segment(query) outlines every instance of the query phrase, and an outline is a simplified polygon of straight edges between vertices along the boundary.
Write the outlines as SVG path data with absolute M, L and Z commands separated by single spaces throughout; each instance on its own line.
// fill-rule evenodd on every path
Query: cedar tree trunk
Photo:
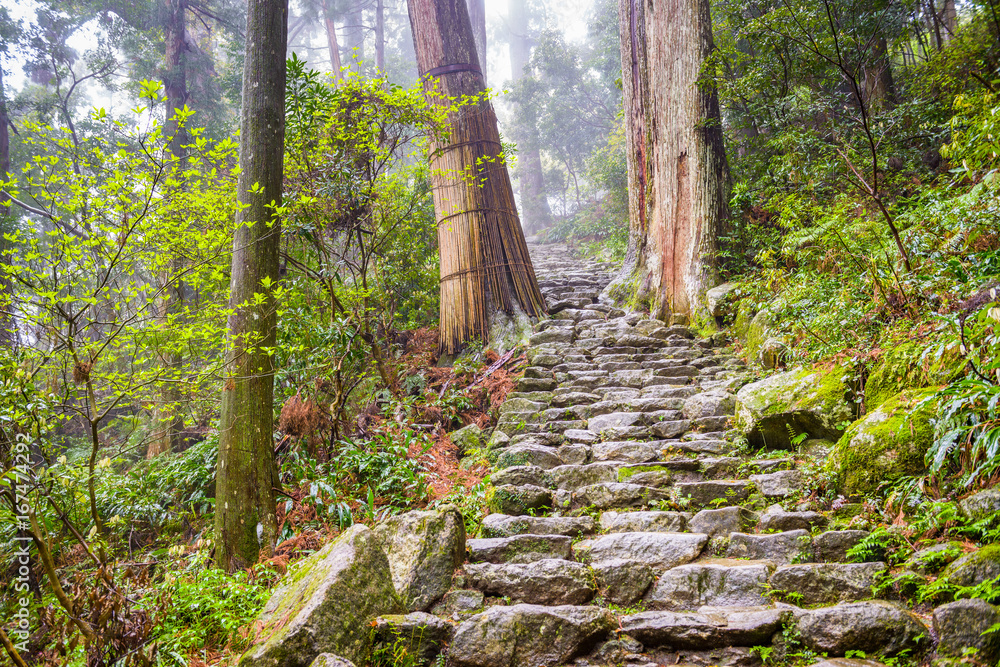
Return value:
M 438 227 L 441 280 L 440 348 L 445 354 L 454 354 L 472 339 L 489 340 L 491 327 L 498 312 L 514 318 L 520 314 L 535 317 L 545 312 L 544 300 L 538 287 L 518 218 L 507 168 L 504 162 L 495 113 L 487 97 L 465 0 L 408 0 L 408 7 L 418 66 L 429 101 L 436 104 L 468 96 L 478 96 L 477 102 L 451 110 L 449 138 L 431 147 L 432 186 Z
M 701 67 L 713 47 L 709 0 L 620 0 L 621 47 L 627 148 L 630 231 L 629 249 L 622 272 L 608 289 L 613 296 L 634 298 L 638 304 L 648 304 L 651 316 L 663 319 L 673 313 L 690 317 L 703 310 L 703 293 L 716 283 L 717 236 L 727 216 L 728 170 L 724 152 L 718 100 L 714 87 L 699 81 Z
M 238 198 L 241 208 L 237 214 L 232 265 L 228 338 L 231 357 L 227 362 L 222 402 L 216 489 L 216 563 L 229 571 L 255 564 L 260 550 L 271 553 L 277 538 L 274 485 L 273 424 L 273 359 L 267 352 L 276 342 L 276 308 L 272 290 L 278 281 L 280 222 L 273 207 L 281 205 L 285 122 L 284 97 L 286 80 L 287 0 L 250 0 L 248 6 L 245 65 L 243 79 Z

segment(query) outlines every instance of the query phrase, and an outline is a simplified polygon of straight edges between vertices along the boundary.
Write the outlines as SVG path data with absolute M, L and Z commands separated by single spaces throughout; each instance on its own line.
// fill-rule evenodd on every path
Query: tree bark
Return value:
M 285 124 L 284 97 L 286 80 L 287 0 L 250 0 L 248 4 L 238 187 L 239 211 L 236 218 L 227 337 L 231 356 L 227 361 L 221 411 L 216 490 L 216 563 L 228 571 L 253 565 L 261 550 L 271 554 L 277 538 L 274 485 L 273 426 L 273 364 L 269 350 L 276 342 L 276 307 L 272 290 L 278 281 L 280 222 L 274 208 L 281 205 Z
M 714 86 L 699 81 L 702 65 L 712 49 L 711 21 L 708 0 L 620 0 L 621 45 L 628 168 L 630 228 L 629 248 L 622 272 L 609 288 L 612 295 L 633 297 L 637 304 L 648 304 L 651 315 L 665 320 L 672 313 L 693 317 L 703 312 L 703 293 L 717 282 L 716 261 L 718 233 L 727 216 L 728 169 L 724 152 L 718 100 Z
M 445 354 L 454 354 L 473 338 L 488 341 L 491 322 L 499 312 L 514 317 L 520 312 L 532 317 L 545 313 L 544 300 L 539 290 L 517 214 L 508 172 L 503 159 L 495 112 L 486 95 L 465 0 L 407 0 L 418 67 L 430 102 L 436 104 L 449 104 L 448 100 L 477 95 L 476 103 L 451 108 L 449 137 L 431 146 L 431 164 L 440 253 L 441 289 L 440 347 Z
M 486 23 L 485 0 L 468 0 L 468 8 L 474 36 L 476 49 L 479 60 L 484 81 L 488 81 L 488 61 L 487 42 Z
M 332 71 L 337 80 L 342 80 L 343 76 L 342 69 L 342 63 L 340 53 L 340 48 L 337 37 L 335 24 L 331 17 L 331 10 L 327 3 L 324 3 L 323 8 L 325 26 Z
M 525 136 L 516 136 L 519 152 L 517 174 L 520 193 L 522 215 L 525 229 L 533 233 L 548 226 L 551 222 L 551 213 L 546 195 L 540 152 L 536 118 L 523 114 L 529 127 Z M 525 0 L 509 0 L 508 8 L 509 46 L 509 54 L 512 76 L 516 82 L 526 75 L 525 70 L 531 55 L 532 41 L 529 36 L 527 9 Z

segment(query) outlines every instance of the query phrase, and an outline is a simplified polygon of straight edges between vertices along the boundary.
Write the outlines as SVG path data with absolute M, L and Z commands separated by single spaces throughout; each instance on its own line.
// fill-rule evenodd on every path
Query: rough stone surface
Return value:
M 781 505 L 776 504 L 769 507 L 760 517 L 760 529 L 764 531 L 773 531 L 811 530 L 815 527 L 824 527 L 828 521 L 825 516 L 817 512 L 812 511 L 786 512 Z
M 696 613 L 686 612 L 653 611 L 624 616 L 621 620 L 622 631 L 647 646 L 667 646 L 677 649 L 705 649 L 728 645 L 743 646 L 769 645 L 771 636 L 780 629 L 785 613 L 780 610 L 757 607 L 736 608 L 705 608 Z
M 500 537 L 521 534 L 548 535 L 563 535 L 573 537 L 595 533 L 596 523 L 593 518 L 588 516 L 574 517 L 547 517 L 513 516 L 498 514 L 491 514 L 484 519 L 482 525 L 483 534 L 487 536 Z
M 814 651 L 826 653 L 831 656 L 843 656 L 848 651 L 863 651 L 867 654 L 892 656 L 908 649 L 916 653 L 929 643 L 928 628 L 912 613 L 892 603 L 879 601 L 849 603 L 816 609 L 800 614 L 797 619 L 797 625 L 804 645 Z
M 488 505 L 494 512 L 511 515 L 520 515 L 527 514 L 532 511 L 552 507 L 552 491 L 547 488 L 528 484 L 516 486 L 512 485 L 501 485 L 493 487 L 492 492 L 488 499 Z
M 995 664 L 1000 654 L 1000 637 L 995 633 L 984 635 L 985 631 L 1000 621 L 1000 614 L 994 606 L 980 599 L 969 599 L 957 601 L 937 607 L 933 613 L 933 627 L 938 640 L 937 653 L 942 656 L 961 657 L 966 649 L 977 649 L 976 658 L 988 664 Z
M 408 611 L 425 611 L 451 587 L 453 573 L 464 561 L 466 539 L 463 516 L 456 508 L 440 510 L 415 511 L 388 518 L 376 527 L 374 534 L 388 557 L 394 586 Z
M 1000 575 L 1000 544 L 994 544 L 980 549 L 956 560 L 942 571 L 941 576 L 947 578 L 950 583 L 960 586 L 972 586 L 994 578 Z
M 811 542 L 808 531 L 803 530 L 796 530 L 771 534 L 755 534 L 735 533 L 731 535 L 729 544 L 726 554 L 727 558 L 747 558 L 753 560 L 769 560 L 778 564 L 790 563 L 794 559 L 802 555 L 811 553 Z
M 973 494 L 958 502 L 965 515 L 972 520 L 979 520 L 991 514 L 1000 512 L 1000 487 L 994 487 Z
M 482 430 L 477 424 L 470 424 L 449 434 L 449 438 L 454 445 L 458 448 L 460 456 L 474 449 L 482 447 L 485 443 L 484 435 Z
M 760 492 L 767 498 L 783 498 L 797 493 L 802 486 L 803 480 L 801 472 L 794 470 L 785 470 L 765 474 L 751 475 L 749 479 L 755 484 Z
M 528 563 L 493 564 L 489 563 L 466 565 L 465 572 L 470 585 L 490 595 L 509 597 L 515 600 L 550 605 L 583 604 L 590 600 L 595 593 L 587 567 L 583 564 L 559 559 L 546 559 Z
M 877 575 L 885 571 L 887 566 L 883 563 L 822 563 L 820 564 L 802 564 L 779 567 L 771 577 L 770 583 L 772 590 L 795 594 L 794 598 L 784 596 L 800 605 L 829 604 L 846 601 L 864 600 L 872 597 L 872 586 Z
M 371 639 L 368 624 L 379 615 L 404 611 L 393 585 L 389 561 L 371 530 L 360 524 L 350 528 L 318 552 L 301 561 L 290 569 L 265 606 L 256 623 L 264 640 L 247 651 L 239 661 L 240 667 L 306 667 L 321 653 L 333 653 L 358 664 L 367 659 Z
M 590 507 L 595 509 L 630 508 L 638 508 L 645 507 L 654 502 L 669 499 L 669 492 L 661 489 L 634 484 L 613 482 L 595 484 L 578 489 L 573 495 L 573 506 L 578 507 Z
M 720 560 L 701 563 L 693 563 L 673 568 L 661 574 L 656 584 L 646 597 L 648 607 L 652 609 L 681 610 L 694 610 L 702 606 L 752 606 L 765 605 L 769 602 L 764 596 L 772 565 L 767 563 L 732 560 Z
M 608 610 L 596 607 L 548 606 L 519 604 L 507 607 L 497 606 L 473 617 L 459 625 L 449 650 L 449 664 L 453 667 L 525 667 L 529 665 L 561 665 L 575 655 L 585 652 L 606 638 L 617 625 L 614 615 Z
M 689 522 L 689 529 L 693 532 L 698 532 L 707 534 L 711 537 L 721 536 L 728 537 L 730 533 L 745 531 L 757 523 L 757 515 L 743 507 L 733 506 L 719 509 L 708 509 L 699 511 Z
M 469 562 L 512 563 L 529 563 L 539 560 L 555 558 L 569 559 L 572 539 L 568 536 L 546 535 L 529 535 L 495 538 L 470 539 L 466 541 Z
M 688 515 L 682 512 L 662 511 L 650 511 L 618 512 L 611 511 L 600 514 L 600 525 L 603 530 L 609 533 L 638 532 L 683 532 L 686 526 Z
M 482 592 L 474 589 L 457 589 L 448 592 L 441 599 L 432 609 L 431 613 L 444 617 L 449 617 L 464 613 L 472 612 L 482 608 L 484 601 L 484 596 Z
M 600 562 L 593 565 L 599 591 L 603 598 L 611 603 L 626 606 L 631 605 L 638 601 L 649 588 L 655 578 L 653 570 L 649 565 L 621 559 L 613 559 Z
M 708 539 L 707 535 L 687 533 L 652 533 L 635 532 L 631 533 L 614 533 L 582 541 L 573 546 L 573 551 L 578 559 L 594 563 L 624 559 L 645 564 L 659 571 L 687 563 L 698 557 Z

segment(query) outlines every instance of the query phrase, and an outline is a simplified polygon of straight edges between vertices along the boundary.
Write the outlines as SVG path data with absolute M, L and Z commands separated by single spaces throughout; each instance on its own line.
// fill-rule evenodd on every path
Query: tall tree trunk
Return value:
M 170 153 L 177 162 L 172 169 L 175 175 L 183 172 L 188 135 L 184 126 L 179 121 L 176 111 L 184 109 L 188 98 L 187 79 L 188 52 L 186 22 L 187 0 L 168 0 L 164 34 L 166 63 L 164 82 L 166 97 L 166 118 L 164 132 L 170 139 L 168 146 Z M 164 372 L 158 405 L 152 417 L 156 427 L 147 450 L 147 459 L 176 450 L 179 443 L 180 433 L 183 429 L 183 416 L 181 410 L 181 395 L 178 382 L 183 364 L 181 354 L 166 349 L 158 355 Z M 158 315 L 164 331 L 168 331 L 171 317 L 178 314 L 183 305 L 184 287 L 180 281 L 165 285 Z M 172 281 L 183 272 L 184 260 L 177 252 L 171 262 L 171 271 L 164 277 L 166 281 Z
M 701 312 L 704 292 L 716 283 L 717 235 L 727 215 L 728 169 L 724 152 L 718 100 L 714 87 L 698 81 L 702 66 L 712 47 L 712 34 L 708 0 L 670 0 L 654 3 L 650 0 L 620 0 L 621 45 L 628 168 L 630 223 L 629 249 L 622 272 L 609 288 L 611 294 L 632 293 L 649 304 L 652 316 L 665 319 L 670 313 L 693 316 Z
M 280 226 L 274 207 L 281 205 L 285 124 L 284 99 L 286 80 L 287 0 L 249 0 L 247 21 L 240 145 L 239 203 L 232 264 L 228 328 L 229 349 L 222 400 L 216 488 L 216 563 L 228 571 L 254 564 L 261 549 L 271 554 L 277 538 L 274 485 L 273 396 L 274 370 L 268 350 L 276 344 L 276 306 L 272 291 L 278 282 Z
M 495 112 L 486 95 L 465 0 L 407 0 L 418 67 L 431 103 L 448 104 L 446 100 L 478 95 L 477 102 L 452 110 L 449 120 L 451 127 L 447 139 L 431 147 L 434 204 L 438 223 L 441 281 L 440 350 L 453 355 L 474 337 L 486 341 L 499 312 L 514 317 L 524 314 L 533 317 L 546 312 L 518 219 L 507 169 L 504 163 Z
M 486 23 L 485 0 L 468 0 L 468 10 L 475 40 L 476 49 L 484 81 L 488 81 L 488 59 L 487 44 Z
M 344 30 L 346 54 L 344 58 L 349 64 L 350 69 L 359 74 L 363 73 L 365 56 L 364 49 L 364 39 L 363 12 L 361 7 L 356 0 L 352 0 L 352 8 L 347 15 Z
M 376 0 L 375 17 L 375 50 L 376 68 L 380 76 L 385 73 L 385 19 L 384 0 Z
M 548 226 L 551 222 L 551 213 L 546 195 L 540 152 L 536 118 L 529 118 L 525 113 L 525 122 L 530 126 L 525 136 L 516 137 L 519 148 L 519 155 L 517 172 L 524 228 L 530 232 L 535 232 Z M 529 36 L 527 9 L 525 0 L 509 0 L 508 6 L 509 44 L 509 53 L 512 77 L 516 81 L 526 76 L 525 70 L 531 55 L 532 41 Z
M 942 38 L 944 43 L 949 43 L 954 35 L 957 26 L 957 10 L 955 0 L 942 0 L 943 4 L 941 12 Z
M 340 49 L 336 33 L 336 27 L 331 15 L 331 9 L 327 3 L 324 3 L 323 8 L 328 47 L 332 71 L 337 80 L 342 80 L 343 76 L 342 69 L 342 63 L 340 53 Z
M 13 348 L 17 342 L 15 322 L 13 315 L 13 283 L 5 270 L 11 261 L 9 255 L 12 249 L 3 234 L 9 232 L 11 203 L 5 191 L 0 193 L 0 347 Z M 10 167 L 9 140 L 9 122 L 3 78 L 2 66 L 0 66 L 0 178 L 6 180 Z

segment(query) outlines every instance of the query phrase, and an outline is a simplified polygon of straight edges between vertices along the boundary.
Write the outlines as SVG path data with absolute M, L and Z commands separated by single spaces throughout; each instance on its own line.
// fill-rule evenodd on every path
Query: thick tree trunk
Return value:
M 216 490 L 216 563 L 229 571 L 254 564 L 260 550 L 271 553 L 277 538 L 274 485 L 273 398 L 274 371 L 268 350 L 276 344 L 276 307 L 272 290 L 278 281 L 280 224 L 273 207 L 281 205 L 285 124 L 284 97 L 286 80 L 287 0 L 250 0 L 248 6 L 240 147 L 239 202 L 232 263 L 228 340 L 231 357 L 227 361 L 221 411 Z
M 340 49 L 336 33 L 336 27 L 334 22 L 331 17 L 331 10 L 327 3 L 324 3 L 323 10 L 326 33 L 332 71 L 334 75 L 338 80 L 342 80 L 343 76 L 342 69 L 342 63 L 340 53 Z
M 475 40 L 476 49 L 484 81 L 488 81 L 488 59 L 487 44 L 486 23 L 485 0 L 468 0 L 467 4 Z
M 408 7 L 418 66 L 429 98 L 433 104 L 465 96 L 479 96 L 477 102 L 452 111 L 450 134 L 444 142 L 432 146 L 431 155 L 435 209 L 438 222 L 441 281 L 440 347 L 445 354 L 454 354 L 472 339 L 489 340 L 491 321 L 496 314 L 538 316 L 546 310 L 537 283 L 517 215 L 492 103 L 483 95 L 485 89 L 465 0 L 408 0 Z
M 519 153 L 517 174 L 524 228 L 530 232 L 536 232 L 548 226 L 551 222 L 551 213 L 546 195 L 539 145 L 538 133 L 536 127 L 531 127 L 525 136 L 515 137 L 518 143 Z M 528 22 L 527 9 L 525 0 L 509 0 L 508 8 L 509 42 L 509 53 L 512 77 L 516 81 L 526 76 L 525 70 L 531 55 L 532 41 L 528 35 Z M 525 117 L 526 122 L 530 124 L 536 123 L 538 119 Z
M 13 285 L 5 270 L 9 262 L 10 245 L 5 239 L 4 234 L 9 231 L 11 202 L 6 192 L 0 192 L 0 347 L 13 348 L 17 342 L 15 322 L 13 315 Z M 6 102 L 2 68 L 0 66 L 0 175 L 5 181 L 10 168 L 9 139 L 9 120 Z
M 665 319 L 670 313 L 692 316 L 701 313 L 704 292 L 716 283 L 717 236 L 727 216 L 728 170 L 724 152 L 718 100 L 714 87 L 698 82 L 702 66 L 713 44 L 708 0 L 670 0 L 654 3 L 650 0 L 620 0 L 621 47 L 628 164 L 630 238 L 625 267 L 609 290 L 618 296 L 634 296 L 637 303 L 648 303 L 652 316 Z
M 185 108 L 188 99 L 187 80 L 188 53 L 186 22 L 187 0 L 168 0 L 164 37 L 165 41 L 166 71 L 164 82 L 166 97 L 166 120 L 164 128 L 165 135 L 170 138 L 168 146 L 171 154 L 178 162 L 172 170 L 177 173 L 183 172 L 185 147 L 188 142 L 188 135 L 185 128 L 178 122 L 176 111 Z M 183 425 L 183 417 L 181 411 L 181 395 L 177 384 L 183 364 L 181 355 L 172 351 L 162 351 L 159 356 L 164 373 L 160 391 L 159 403 L 153 415 L 153 421 L 156 425 L 146 454 L 149 459 L 176 450 Z M 159 306 L 159 318 L 166 331 L 171 316 L 176 316 L 183 304 L 183 286 L 179 281 L 165 286 L 162 302 Z M 164 278 L 169 281 L 181 274 L 185 262 L 178 254 L 171 262 L 172 273 Z

